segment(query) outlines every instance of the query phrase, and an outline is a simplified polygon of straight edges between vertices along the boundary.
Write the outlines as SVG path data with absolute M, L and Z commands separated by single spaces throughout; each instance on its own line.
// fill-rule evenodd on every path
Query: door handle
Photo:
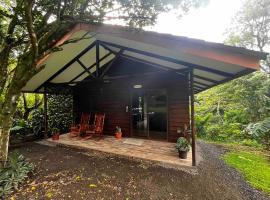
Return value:
M 155 112 L 149 112 L 146 114 L 151 115 L 155 114 Z

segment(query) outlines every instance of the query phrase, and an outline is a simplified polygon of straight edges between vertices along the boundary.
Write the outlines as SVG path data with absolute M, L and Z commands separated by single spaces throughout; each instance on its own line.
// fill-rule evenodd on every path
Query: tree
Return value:
M 206 124 L 206 129 L 212 126 L 214 127 L 217 123 L 220 125 L 220 133 L 229 136 L 232 130 L 228 129 L 224 131 L 224 127 L 223 124 L 229 124 L 240 123 L 242 134 L 245 134 L 244 137 L 250 138 L 248 131 L 253 135 L 261 134 L 265 144 L 270 144 L 269 140 L 270 138 L 270 130 L 265 130 L 270 126 L 265 123 L 269 123 L 270 111 L 270 80 L 269 75 L 270 70 L 269 65 L 270 61 L 268 57 L 268 61 L 262 63 L 262 71 L 256 72 L 237 79 L 230 82 L 213 88 L 198 95 L 198 103 L 196 108 L 198 121 L 202 124 Z M 259 51 L 264 52 L 270 47 L 270 0 L 246 0 L 241 8 L 233 20 L 232 26 L 227 31 L 227 35 L 228 37 L 225 42 L 230 45 L 237 46 Z M 221 109 L 224 114 L 218 118 L 216 108 Z M 243 133 L 243 129 L 248 125 L 247 131 Z M 215 129 L 214 134 L 218 135 L 218 131 Z M 203 134 L 208 134 L 205 130 Z M 201 126 L 199 130 L 203 130 Z M 211 116 L 206 118 L 205 116 Z
M 43 101 L 42 95 L 41 94 L 37 94 L 23 93 L 19 99 L 18 102 L 16 110 L 13 117 L 23 119 L 27 121 L 33 110 L 37 109 L 42 105 Z
M 264 53 L 268 47 L 269 49 L 270 43 L 270 0 L 246 0 L 243 5 L 241 9 L 237 14 L 233 20 L 232 26 L 227 30 L 227 35 L 228 37 L 225 42 L 226 43 L 231 45 L 244 47 L 249 49 L 258 50 Z M 267 62 L 263 63 L 262 68 L 264 70 L 270 72 L 269 69 L 270 58 L 268 56 Z
M 263 52 L 270 48 L 270 0 L 246 0 L 241 10 L 237 14 L 234 20 L 233 26 L 229 29 L 227 43 L 233 45 L 240 46 Z M 254 73 L 250 76 L 246 76 L 246 78 L 242 78 L 237 82 L 238 86 L 243 88 L 242 90 L 242 94 L 244 98 L 249 104 L 248 109 L 252 111 L 251 115 L 252 117 L 251 122 L 259 124 L 264 123 L 266 119 L 270 116 L 270 89 L 270 79 L 269 75 L 270 71 L 270 56 L 268 56 L 267 60 L 261 63 L 262 70 L 268 73 L 263 75 L 257 74 L 261 72 Z M 262 79 L 263 81 L 260 87 L 255 87 L 257 83 L 261 82 Z M 250 89 L 246 87 L 251 86 Z
M 53 48 L 55 43 L 78 22 L 93 23 L 101 23 L 105 20 L 113 19 L 116 16 L 128 25 L 141 28 L 144 26 L 154 24 L 159 13 L 167 11 L 171 9 L 181 8 L 186 11 L 190 7 L 199 5 L 201 0 L 105 0 L 11 0 L 2 0 L 0 3 L 0 95 L 0 161 L 3 165 L 7 158 L 9 138 L 9 132 L 13 115 L 15 111 L 21 90 L 28 80 L 41 70 L 43 67 L 37 68 L 38 61 L 43 58 L 51 52 L 60 49 Z

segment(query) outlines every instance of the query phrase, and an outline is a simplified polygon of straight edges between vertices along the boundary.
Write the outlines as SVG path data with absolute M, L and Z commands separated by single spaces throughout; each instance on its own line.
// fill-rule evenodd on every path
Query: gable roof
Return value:
M 177 73 L 190 68 L 194 69 L 194 84 L 196 93 L 202 91 L 219 84 L 226 82 L 235 78 L 252 72 L 259 69 L 260 65 L 258 61 L 266 59 L 267 54 L 238 47 L 234 47 L 222 44 L 184 37 L 146 31 L 141 31 L 120 26 L 109 25 L 77 24 L 72 31 L 59 40 L 56 45 L 62 45 L 62 51 L 54 52 L 38 63 L 46 66 L 40 72 L 30 79 L 23 89 L 24 92 L 42 92 L 45 85 L 49 83 L 58 84 L 66 84 L 72 86 L 92 75 L 104 70 L 106 67 L 120 56 L 126 59 L 130 59 L 159 68 Z M 68 40 L 76 38 L 76 42 L 64 44 Z

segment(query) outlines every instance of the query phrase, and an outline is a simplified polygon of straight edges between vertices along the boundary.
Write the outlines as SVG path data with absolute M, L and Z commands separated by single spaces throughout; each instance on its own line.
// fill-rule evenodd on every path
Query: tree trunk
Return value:
M 5 164 L 7 160 L 8 152 L 9 141 L 10 129 L 12 125 L 12 116 L 13 116 L 16 109 L 17 103 L 17 101 L 19 97 L 19 95 L 12 95 L 12 93 L 8 93 L 6 96 L 4 103 L 3 109 L 0 112 L 0 167 L 3 167 Z
M 17 105 L 17 101 L 19 97 L 19 93 L 18 91 L 16 96 L 16 94 L 12 95 L 7 95 L 6 102 L 10 102 L 3 107 L 5 108 L 0 111 L 0 167 L 5 165 L 5 164 L 7 160 L 8 153 L 9 139 L 10 133 L 10 129 L 12 125 L 12 116 L 14 115 Z
M 4 101 L 2 105 L 2 109 L 0 111 L 0 166 L 4 166 L 7 160 L 8 152 L 9 141 L 10 129 L 12 125 L 12 119 L 15 112 L 20 94 L 19 90 L 15 85 L 11 85 L 9 89 L 5 95 L 5 97 Z
M 0 78 L 1 76 L 0 81 L 0 93 L 1 95 L 4 90 L 5 85 L 7 80 L 7 74 L 8 68 L 7 70 L 9 55 L 10 49 L 11 48 L 7 47 L 2 51 L 0 53 Z
M 43 100 L 39 98 L 39 95 L 37 94 L 35 94 L 34 105 L 32 107 L 28 107 L 27 98 L 24 93 L 22 96 L 23 97 L 24 111 L 22 118 L 25 120 L 28 120 L 29 116 L 32 111 L 36 109 L 40 106 L 41 106 Z
M 8 153 L 9 139 L 10 123 L 11 120 L 4 120 L 0 126 L 1 126 L 0 131 L 0 168 L 5 166 L 7 159 Z
M 30 113 L 33 109 L 30 109 L 29 108 L 25 109 L 25 112 L 23 114 L 23 118 L 24 120 L 28 120 Z

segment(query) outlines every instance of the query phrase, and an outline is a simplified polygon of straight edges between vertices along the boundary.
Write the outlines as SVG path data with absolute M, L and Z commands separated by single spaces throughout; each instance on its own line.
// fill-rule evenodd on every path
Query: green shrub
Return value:
M 224 121 L 228 122 L 229 123 L 236 123 L 247 124 L 249 120 L 247 113 L 243 110 L 239 109 L 234 109 L 232 110 L 227 110 L 225 113 L 224 117 Z
M 241 141 L 240 140 L 239 144 L 246 146 L 259 148 L 262 147 L 262 144 L 261 144 L 257 141 L 253 139 L 245 139 Z
M 224 123 L 224 125 L 222 127 L 228 136 L 228 138 L 231 138 L 233 140 L 238 140 L 243 138 L 244 137 L 242 133 L 242 125 L 239 123 Z
M 41 136 L 44 129 L 44 113 L 42 109 L 37 109 L 33 110 L 31 117 L 31 123 L 30 121 L 33 131 L 33 133 L 37 136 Z
M 202 115 L 204 116 L 197 115 L 195 119 L 195 124 L 197 133 L 199 137 L 205 137 L 207 133 L 206 134 L 206 129 L 207 123 L 211 117 L 212 115 L 210 114 L 205 115 L 207 116 Z
M 20 134 L 20 131 L 21 133 L 24 128 L 24 127 L 19 126 L 15 126 L 10 129 L 11 134 Z
M 190 149 L 190 144 L 187 139 L 183 137 L 179 137 L 176 143 L 176 146 L 175 146 L 177 150 L 182 151 L 186 151 L 187 153 Z
M 68 132 L 73 120 L 73 114 L 72 110 L 73 104 L 73 99 L 71 95 L 50 95 L 48 99 L 48 117 L 49 131 L 51 135 L 52 133 L 53 128 L 58 128 L 61 134 L 62 133 Z
M 222 141 L 227 137 L 222 135 L 224 135 L 223 129 L 222 129 L 220 124 L 211 124 L 206 127 L 206 134 L 207 132 L 206 138 L 214 141 Z
M 242 140 L 244 137 L 241 130 L 242 129 L 242 125 L 238 123 L 220 123 L 212 124 L 213 123 L 206 125 L 205 130 L 206 134 L 205 135 L 203 138 L 210 140 L 216 141 L 220 141 L 229 142 L 237 140 Z
M 250 123 L 246 128 L 244 131 L 251 135 L 252 137 L 258 140 L 263 144 L 269 149 L 270 149 L 270 117 L 268 117 L 263 120 L 259 122 L 255 123 Z
M 15 118 L 13 121 L 13 125 L 10 131 L 11 135 L 19 135 L 23 136 L 28 134 L 32 132 L 31 127 L 31 126 L 26 120 L 22 119 Z
M 18 154 L 17 152 L 12 152 L 9 156 L 6 166 L 4 168 L 0 169 L 0 197 L 4 197 L 10 194 L 13 190 L 14 189 L 18 189 L 19 184 L 20 184 L 28 177 L 29 173 L 33 172 L 34 168 L 33 164 L 25 160 L 23 156 Z

